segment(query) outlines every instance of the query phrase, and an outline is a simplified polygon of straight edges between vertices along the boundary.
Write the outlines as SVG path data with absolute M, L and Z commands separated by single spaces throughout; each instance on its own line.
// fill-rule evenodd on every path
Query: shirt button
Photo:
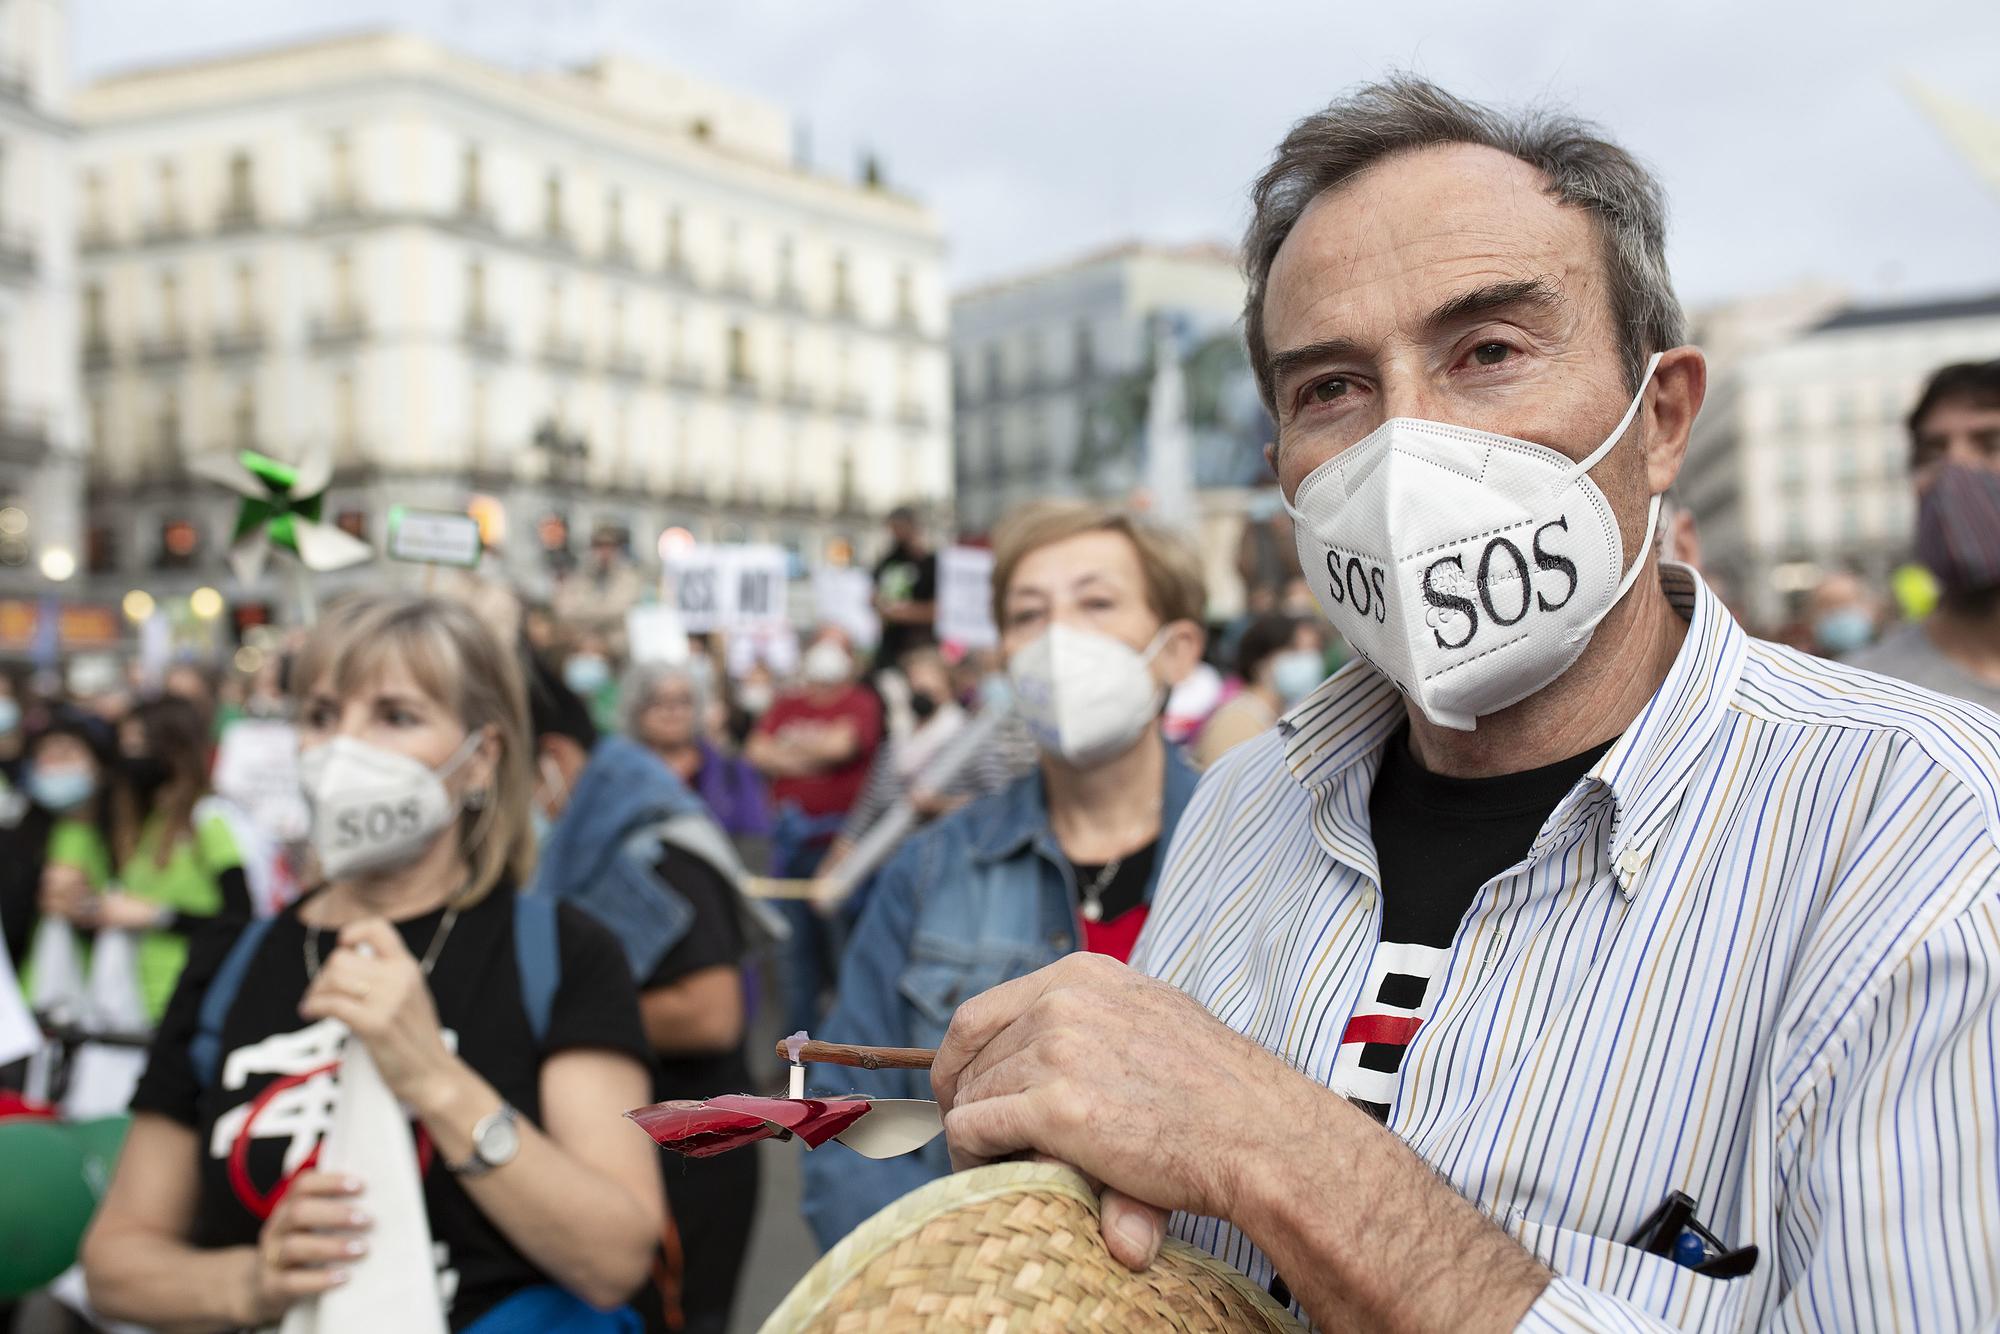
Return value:
M 1635 849 L 1628 849 L 1619 858 L 1616 865 L 1617 877 L 1622 888 L 1629 891 L 1634 881 L 1642 870 L 1647 859 L 1646 855 Z

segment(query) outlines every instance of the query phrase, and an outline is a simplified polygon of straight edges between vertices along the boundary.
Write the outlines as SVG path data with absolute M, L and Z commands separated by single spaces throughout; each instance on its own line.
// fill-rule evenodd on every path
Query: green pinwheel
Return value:
M 311 454 L 296 466 L 250 450 L 236 452 L 208 455 L 191 460 L 190 467 L 196 474 L 227 487 L 243 497 L 231 539 L 230 562 L 238 578 L 246 583 L 256 580 L 273 547 L 290 552 L 305 571 L 325 573 L 371 560 L 374 553 L 371 545 L 321 520 L 325 490 L 331 478 L 331 462 L 324 453 Z

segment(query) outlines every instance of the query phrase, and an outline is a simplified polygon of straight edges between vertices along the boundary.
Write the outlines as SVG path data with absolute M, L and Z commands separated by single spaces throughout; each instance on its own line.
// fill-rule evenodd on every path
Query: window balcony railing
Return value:
M 490 203 L 478 194 L 461 194 L 454 217 L 461 226 L 491 234 L 498 234 L 496 216 Z
M 340 222 L 357 220 L 366 216 L 369 211 L 365 201 L 354 187 L 338 188 L 318 202 L 315 215 L 321 222 Z
M 782 386 L 779 393 L 779 399 L 785 406 L 798 409 L 811 409 L 816 403 L 816 396 L 810 386 L 796 381 L 789 381 Z
M 259 216 L 254 202 L 246 198 L 237 198 L 228 201 L 220 211 L 217 218 L 217 231 L 223 233 L 230 233 L 254 230 L 259 224 Z
M 48 454 L 50 445 L 47 424 L 39 415 L 20 412 L 0 412 L 0 461 L 17 465 L 32 466 L 41 464 Z
M 925 406 L 919 403 L 907 401 L 899 404 L 896 413 L 896 420 L 902 426 L 919 429 L 926 428 L 931 424 L 931 414 Z
M 583 368 L 586 362 L 585 351 L 582 341 L 552 330 L 545 333 L 540 350 L 540 357 L 543 363 L 550 368 L 575 371 Z
M 83 362 L 86 370 L 99 371 L 106 369 L 112 364 L 113 358 L 112 347 L 107 337 L 99 332 L 86 335 L 83 345 Z
M 0 231 L 0 280 L 7 280 L 25 282 L 33 279 L 37 271 L 38 263 L 34 247 L 30 238 L 13 231 Z
M 337 311 L 333 315 L 315 317 L 311 322 L 309 333 L 310 341 L 315 348 L 326 349 L 351 345 L 360 341 L 368 335 L 368 324 L 365 316 L 358 310 Z
M 189 343 L 184 334 L 177 332 L 166 332 L 142 341 L 139 347 L 139 360 L 142 365 L 155 368 L 174 365 L 184 361 L 189 354 Z
M 461 326 L 461 339 L 474 353 L 486 356 L 504 356 L 508 349 L 508 341 L 504 330 L 489 316 L 481 311 L 467 311 Z
M 167 243 L 186 239 L 190 232 L 185 221 L 178 213 L 170 213 L 149 220 L 141 232 L 146 243 Z
M 739 398 L 756 399 L 762 394 L 757 378 L 745 369 L 737 368 L 731 370 L 728 380 L 728 387 L 731 394 Z
M 677 388 L 691 390 L 700 390 L 706 388 L 707 380 L 701 368 L 692 362 L 684 361 L 675 361 L 667 370 L 665 378 L 668 385 Z
M 211 348 L 214 355 L 219 358 L 250 356 L 261 352 L 265 344 L 265 331 L 258 321 L 248 321 L 226 330 L 218 330 L 212 335 Z
M 607 265 L 635 272 L 640 268 L 636 252 L 624 238 L 615 236 L 607 240 L 602 259 Z
M 854 390 L 842 390 L 835 394 L 831 404 L 835 415 L 858 419 L 865 418 L 868 414 L 868 404 L 864 395 Z
M 645 369 L 643 357 L 636 348 L 614 346 L 606 355 L 604 366 L 605 372 L 612 377 L 630 380 L 639 380 L 644 378 Z

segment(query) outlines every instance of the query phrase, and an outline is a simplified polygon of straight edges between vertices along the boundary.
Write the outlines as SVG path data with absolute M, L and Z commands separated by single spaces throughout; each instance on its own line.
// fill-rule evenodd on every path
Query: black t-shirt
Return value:
M 338 1083 L 333 1020 L 306 1023 L 296 1011 L 306 988 L 305 932 L 296 903 L 274 920 L 247 968 L 222 1028 L 221 1055 L 212 1086 L 202 1087 L 188 1055 L 203 995 L 243 926 L 224 923 L 196 937 L 133 1099 L 133 1110 L 165 1116 L 195 1131 L 200 1155 L 198 1196 L 189 1241 L 200 1248 L 254 1244 L 287 1179 L 309 1166 L 328 1126 Z M 435 960 L 429 981 L 441 1025 L 458 1054 L 529 1121 L 541 1124 L 539 1071 L 545 1057 L 576 1047 L 610 1049 L 651 1066 L 625 955 L 613 937 L 586 915 L 563 904 L 557 911 L 559 979 L 545 1039 L 538 1050 L 520 992 L 513 891 L 504 885 L 461 914 Z M 417 1133 L 429 1220 L 452 1329 L 459 1330 L 518 1289 L 550 1282 L 488 1220 L 439 1161 L 419 1125 Z M 420 960 L 444 917 L 441 910 L 397 924 L 407 947 Z M 316 933 L 322 959 L 333 950 L 334 932 Z
M 1431 1011 L 1459 924 L 1482 885 L 1522 859 L 1554 807 L 1611 746 L 1610 741 L 1557 763 L 1525 772 L 1475 779 L 1456 778 L 1427 772 L 1411 752 L 1407 726 L 1388 742 L 1370 797 L 1371 830 L 1381 876 L 1383 913 L 1380 940 L 1365 997 L 1345 1035 L 1338 1065 L 1357 1102 L 1386 1120 L 1403 1052 Z
M 708 862 L 680 848 L 664 847 L 654 873 L 688 900 L 695 912 L 688 933 L 667 952 L 640 988 L 642 992 L 670 985 L 702 969 L 722 965 L 739 966 L 746 948 L 731 886 Z M 656 1056 L 654 1100 L 695 1099 L 752 1091 L 744 1046 L 741 1041 L 731 1051 L 699 1056 Z
M 934 553 L 919 554 L 899 544 L 890 550 L 876 566 L 873 575 L 876 595 L 885 602 L 935 603 L 937 595 L 937 561 Z M 894 667 L 903 652 L 934 641 L 934 625 L 901 625 L 884 622 L 875 663 L 883 667 Z
M 1097 895 L 1101 910 L 1099 921 L 1109 924 L 1113 922 L 1142 903 L 1146 886 L 1151 876 L 1158 844 L 1155 840 L 1121 859 L 1116 870 Z M 1072 861 L 1071 866 L 1077 884 L 1080 909 L 1087 900 L 1086 890 L 1095 884 L 1109 863 L 1082 864 Z

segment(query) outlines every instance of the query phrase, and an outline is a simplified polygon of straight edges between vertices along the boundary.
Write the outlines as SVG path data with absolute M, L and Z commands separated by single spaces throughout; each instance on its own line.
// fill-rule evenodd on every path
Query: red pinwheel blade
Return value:
M 847 1129 L 871 1108 L 868 1098 L 817 1099 L 770 1098 L 751 1095 L 724 1095 L 703 1101 L 673 1100 L 626 1113 L 661 1146 L 691 1157 L 710 1156 L 778 1135 L 795 1136 L 815 1149 Z

